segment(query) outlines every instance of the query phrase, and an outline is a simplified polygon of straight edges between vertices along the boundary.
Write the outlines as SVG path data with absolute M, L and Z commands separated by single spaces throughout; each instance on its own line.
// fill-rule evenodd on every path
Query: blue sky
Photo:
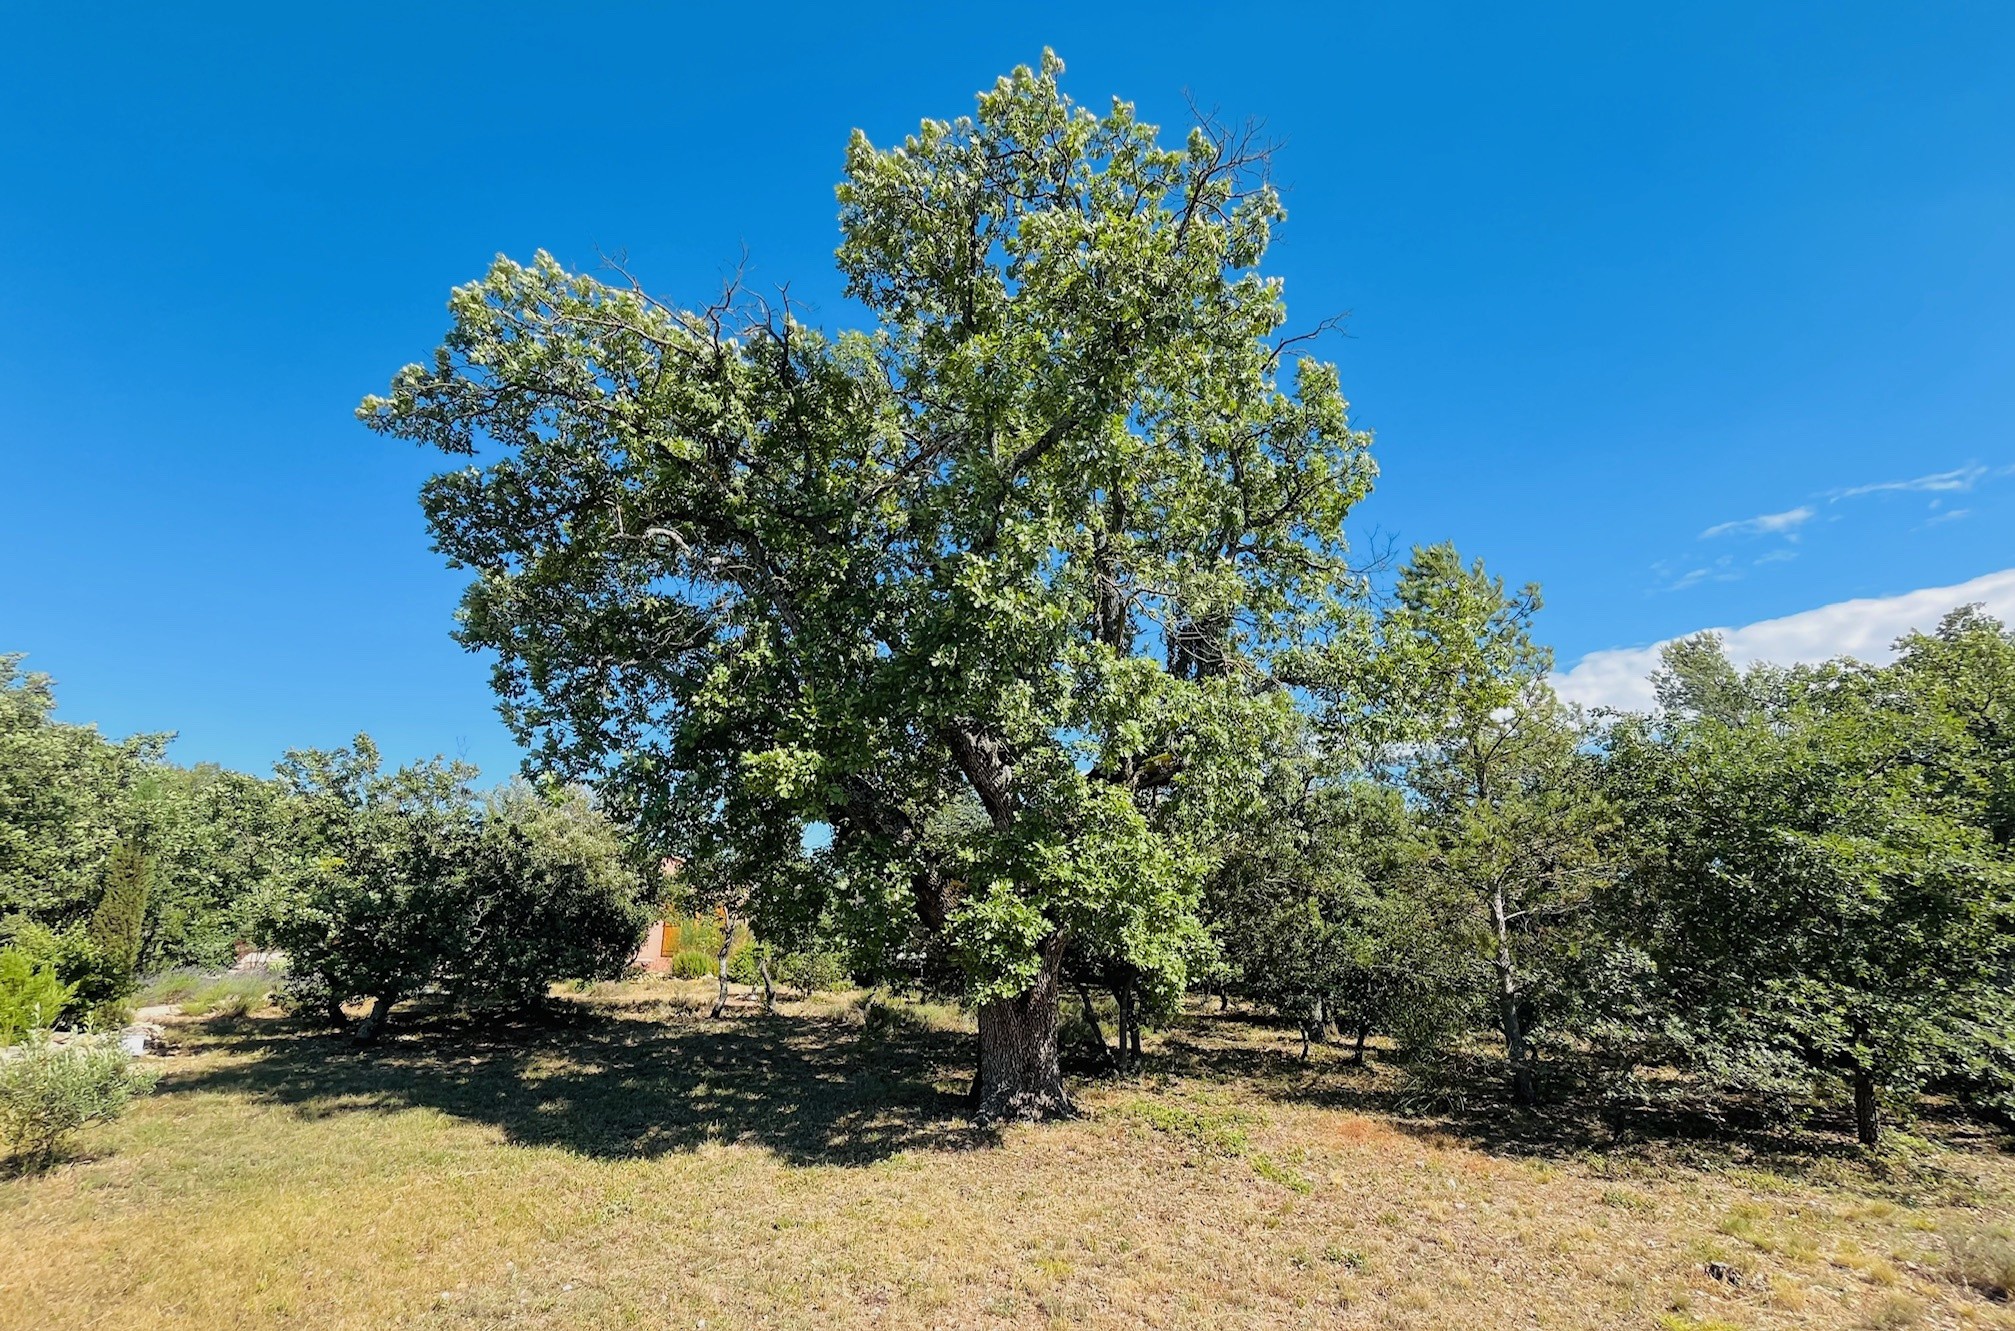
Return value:
M 411 5 L 15 6 L 0 24 L 0 552 L 0 645 L 58 677 L 63 716 L 109 730 L 177 729 L 176 756 L 263 770 L 289 745 L 334 743 L 365 727 L 396 757 L 459 752 L 501 777 L 516 755 L 492 712 L 485 667 L 448 638 L 459 582 L 429 550 L 414 494 L 432 459 L 364 432 L 350 409 L 439 339 L 446 293 L 501 253 L 547 248 L 576 266 L 617 251 L 661 294 L 703 299 L 747 248 L 751 271 L 840 324 L 832 188 L 852 126 L 886 143 L 926 116 L 956 116 L 994 76 L 1054 45 L 1081 101 L 1120 95 L 1179 128 L 1184 98 L 1269 123 L 1290 214 L 1271 259 L 1298 322 L 1349 311 L 1348 337 L 1330 343 L 1360 424 L 1376 430 L 1383 477 L 1357 526 L 1408 543 L 1452 539 L 1515 581 L 1540 581 L 1562 666 L 1699 628 L 1796 619 L 1756 641 L 1813 652 L 1925 611 L 1909 592 L 1964 584 L 2014 600 L 2015 495 L 2015 8 L 2002 4 L 1320 5 L 1248 22 L 1202 6 Z

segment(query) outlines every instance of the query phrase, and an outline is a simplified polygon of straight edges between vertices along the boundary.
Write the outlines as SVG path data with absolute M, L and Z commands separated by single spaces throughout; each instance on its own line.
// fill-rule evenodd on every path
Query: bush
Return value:
M 774 972 L 777 981 L 808 995 L 814 991 L 844 988 L 852 981 L 841 955 L 834 951 L 786 952 Z
M 193 997 L 201 989 L 209 973 L 195 967 L 183 967 L 163 972 L 150 978 L 137 996 L 137 1002 L 143 1006 L 178 1005 Z
M 702 978 L 713 974 L 716 966 L 716 956 L 694 949 L 684 949 L 674 955 L 670 969 L 673 977 L 681 979 L 691 979 Z
M 137 1066 L 115 1036 L 89 1036 L 58 1046 L 41 1036 L 0 1058 L 0 1138 L 30 1169 L 48 1165 L 62 1151 L 71 1135 L 88 1124 L 116 1119 L 135 1096 L 151 1090 L 158 1076 L 152 1069 Z
M 15 1045 L 34 1031 L 45 1030 L 53 1025 L 73 996 L 73 990 L 61 982 L 52 963 L 36 961 L 19 948 L 0 949 L 0 1045 Z
M 765 959 L 769 960 L 773 980 L 776 974 L 778 962 L 777 952 L 768 944 L 761 942 L 746 942 L 732 950 L 728 959 L 729 976 L 732 981 L 751 987 L 759 986 L 761 982 L 760 966 Z
M 235 1020 L 246 1016 L 261 1005 L 261 1000 L 251 993 L 243 990 L 232 990 L 221 995 L 212 1009 L 211 1015 L 229 1020 Z
M 817 990 L 843 988 L 850 980 L 840 955 L 827 951 L 779 951 L 769 943 L 758 941 L 741 944 L 729 956 L 730 979 L 753 988 L 762 983 L 760 967 L 763 960 L 768 959 L 772 981 L 778 988 L 795 990 L 807 996 Z
M 81 925 L 60 932 L 17 915 L 0 924 L 0 932 L 10 936 L 11 948 L 25 955 L 34 966 L 48 966 L 70 991 L 63 1016 L 119 1004 L 132 991 L 131 975 L 121 971 L 115 959 L 109 959 Z
M 271 977 L 257 973 L 223 975 L 213 979 L 180 1002 L 183 1014 L 194 1016 L 217 1015 L 228 1017 L 241 1017 L 263 1006 L 269 997 L 272 982 Z

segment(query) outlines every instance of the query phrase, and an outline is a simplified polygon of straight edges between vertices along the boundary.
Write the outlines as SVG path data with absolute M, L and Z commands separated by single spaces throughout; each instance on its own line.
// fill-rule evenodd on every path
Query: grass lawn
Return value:
M 301 1327 L 1286 1327 L 1550 1328 L 2015 1327 L 2015 1309 L 1961 1283 L 2015 1259 L 1993 1231 L 2015 1219 L 2015 1156 L 1954 1124 L 1871 1165 L 1833 1136 L 1714 1139 L 1513 1116 L 1483 1104 L 1428 1120 L 1397 1115 L 1392 1067 L 1350 1068 L 1334 1050 L 1299 1065 L 1296 1040 L 1238 1017 L 1199 1011 L 1151 1044 L 1151 1071 L 1136 1080 L 1077 1081 L 1084 1119 L 982 1136 L 960 1118 L 971 1036 L 952 1011 L 917 1008 L 872 1033 L 837 999 L 707 1020 L 708 985 L 647 982 L 598 988 L 564 1021 L 523 1029 L 402 1031 L 368 1054 L 269 1014 L 177 1022 L 159 1091 L 47 1175 L 0 1180 L 0 1328 Z

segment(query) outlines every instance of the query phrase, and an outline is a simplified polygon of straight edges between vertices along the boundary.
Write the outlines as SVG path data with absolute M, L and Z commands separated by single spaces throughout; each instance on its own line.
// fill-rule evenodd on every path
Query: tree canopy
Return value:
M 1273 671 L 1283 652 L 1329 632 L 1354 585 L 1341 525 L 1373 480 L 1368 437 L 1350 426 L 1334 366 L 1292 352 L 1280 283 L 1259 270 L 1282 207 L 1254 138 L 1207 121 L 1170 146 L 1123 101 L 1095 113 L 1060 91 L 1061 62 L 1048 54 L 981 93 L 974 115 L 924 124 L 896 148 L 853 136 L 840 189 L 840 268 L 869 325 L 830 333 L 735 289 L 709 305 L 661 303 L 636 283 L 571 273 L 547 255 L 498 263 L 451 298 L 452 331 L 430 362 L 405 369 L 359 412 L 373 428 L 472 459 L 427 483 L 423 503 L 440 550 L 472 574 L 459 629 L 466 645 L 496 651 L 505 717 L 553 771 L 589 780 L 669 846 L 725 858 L 751 882 L 803 875 L 805 828 L 830 827 L 818 874 L 863 935 L 896 918 L 954 958 L 981 1013 L 980 1116 L 1034 1117 L 1069 1109 L 1055 1056 L 1056 968 L 1073 940 L 1181 983 L 1209 844 L 1257 792 L 1248 757 L 1293 710 Z M 928 830 L 942 811 L 971 800 L 985 813 L 949 856 Z

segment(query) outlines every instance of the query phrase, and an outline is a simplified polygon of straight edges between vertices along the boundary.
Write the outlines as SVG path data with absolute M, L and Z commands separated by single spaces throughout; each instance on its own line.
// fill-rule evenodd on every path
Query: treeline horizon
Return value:
M 1668 644 L 1649 712 L 1566 707 L 1551 693 L 1549 652 L 1531 636 L 1540 601 L 1437 547 L 1414 553 L 1371 639 L 1353 644 L 1350 669 L 1305 662 L 1310 727 L 1267 753 L 1262 812 L 1225 839 L 1200 883 L 1196 933 L 1177 939 L 1162 969 L 1072 946 L 1059 968 L 1103 1066 L 1138 1067 L 1142 1035 L 1198 995 L 1260 1003 L 1304 1042 L 1386 1040 L 1427 1104 L 1475 1072 L 1454 1055 L 1485 1031 L 1498 1043 L 1508 1100 L 1529 1105 L 1579 1096 L 1644 1105 L 1736 1103 L 1785 1122 L 1841 1102 L 1867 1144 L 1924 1089 L 1943 1090 L 1995 1123 L 2015 1122 L 2015 635 L 1974 607 L 1957 607 L 1934 632 L 1906 635 L 1891 662 L 1731 666 L 1712 633 Z M 473 767 L 436 758 L 386 773 L 367 735 L 338 750 L 291 750 L 269 777 L 166 762 L 161 734 L 109 741 L 92 726 L 54 721 L 53 683 L 0 654 L 0 942 L 73 988 L 79 1020 L 160 970 L 229 966 L 242 946 L 287 950 L 291 1007 L 373 1040 L 397 1001 L 435 992 L 474 1012 L 536 1005 L 554 981 L 623 975 L 649 920 L 716 902 L 758 925 L 754 949 L 736 954 L 735 978 L 770 989 L 770 967 L 824 966 L 834 978 L 973 1001 L 958 960 L 920 931 L 862 940 L 825 904 L 794 918 L 717 875 L 667 881 L 649 871 L 658 857 L 576 791 L 513 778 L 479 797 Z M 940 818 L 941 840 L 985 819 L 977 802 Z

